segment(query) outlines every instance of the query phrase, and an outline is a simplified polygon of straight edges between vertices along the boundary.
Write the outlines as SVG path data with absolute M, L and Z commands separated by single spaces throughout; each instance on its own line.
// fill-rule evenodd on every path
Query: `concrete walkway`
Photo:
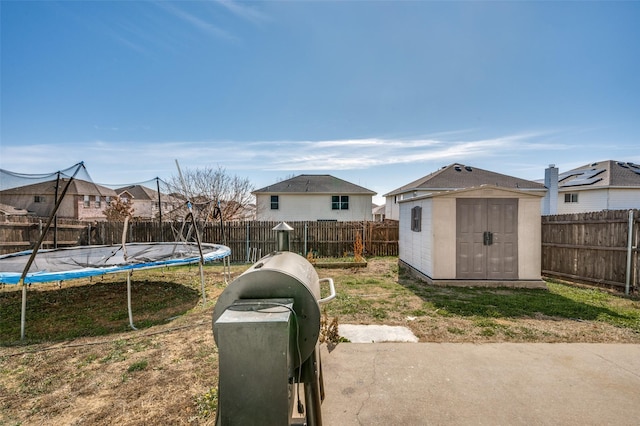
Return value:
M 376 425 L 640 425 L 640 345 L 602 344 L 495 344 L 377 343 L 370 344 L 342 343 L 330 352 L 324 344 L 321 353 L 326 397 L 322 407 L 323 426 Z

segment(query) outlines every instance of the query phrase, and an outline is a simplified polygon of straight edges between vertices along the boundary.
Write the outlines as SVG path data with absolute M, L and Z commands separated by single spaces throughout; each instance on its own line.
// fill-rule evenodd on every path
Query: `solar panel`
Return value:
M 565 172 L 558 175 L 558 180 L 559 182 L 570 177 L 575 176 L 582 174 L 582 171 L 567 171 L 569 172 Z
M 576 178 L 569 181 L 563 184 L 564 187 L 590 185 L 600 181 L 604 178 L 597 176 L 606 171 L 606 169 L 593 169 L 591 170 L 586 170 L 579 174 Z
M 627 167 L 637 174 L 640 175 L 640 165 L 633 163 L 629 162 L 625 164 L 627 165 Z

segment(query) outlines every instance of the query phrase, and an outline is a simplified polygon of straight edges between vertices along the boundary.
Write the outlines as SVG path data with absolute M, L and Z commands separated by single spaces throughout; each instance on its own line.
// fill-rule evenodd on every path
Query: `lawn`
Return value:
M 132 278 L 134 332 L 128 325 L 125 276 L 116 275 L 54 284 L 33 285 L 28 292 L 26 340 L 20 341 L 20 288 L 5 286 L 0 293 L 0 425 L 34 424 L 121 425 L 146 424 L 212 424 L 216 406 L 217 354 L 211 331 L 211 313 L 217 297 L 225 287 L 221 264 L 205 266 L 207 304 L 201 304 L 198 267 L 166 268 L 135 272 Z M 397 258 L 373 258 L 365 268 L 318 270 L 320 277 L 333 277 L 338 293 L 337 298 L 324 306 L 326 319 L 343 323 L 405 325 L 424 342 L 605 342 L 640 343 L 640 301 L 599 290 L 580 288 L 550 282 L 547 290 L 430 287 L 398 271 Z M 232 265 L 233 276 L 240 274 L 249 265 Z

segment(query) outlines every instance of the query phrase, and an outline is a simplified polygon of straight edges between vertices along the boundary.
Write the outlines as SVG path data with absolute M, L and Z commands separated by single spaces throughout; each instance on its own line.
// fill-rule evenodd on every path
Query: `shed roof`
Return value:
M 558 185 L 559 189 L 569 190 L 578 188 L 582 189 L 610 187 L 627 187 L 640 188 L 640 165 L 630 162 L 626 162 L 611 160 L 605 160 L 588 164 L 559 174 L 558 179 Z
M 399 203 L 409 203 L 430 198 L 439 198 L 462 195 L 476 192 L 484 190 L 494 190 L 503 193 L 512 194 L 514 199 L 515 197 L 524 198 L 540 198 L 544 197 L 544 193 L 536 191 L 524 190 L 516 188 L 509 188 L 501 186 L 497 186 L 492 184 L 481 184 L 481 185 L 463 188 L 425 194 L 399 201 Z
M 438 190 L 436 191 L 462 189 L 482 185 L 493 185 L 501 187 L 525 190 L 546 191 L 545 185 L 532 181 L 528 180 L 493 172 L 457 163 L 453 163 L 438 170 L 430 174 L 392 191 L 384 196 L 390 196 L 404 193 L 416 190 Z
M 303 174 L 251 192 L 255 194 L 265 193 L 276 194 L 288 193 L 293 194 L 307 193 L 324 194 L 348 194 L 375 195 L 375 192 L 360 186 L 330 175 L 322 175 Z

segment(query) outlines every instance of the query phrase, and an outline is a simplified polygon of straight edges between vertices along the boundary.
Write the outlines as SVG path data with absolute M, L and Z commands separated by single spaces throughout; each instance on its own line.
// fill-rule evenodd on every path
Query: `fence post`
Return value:
M 307 247 L 308 229 L 308 224 L 305 220 L 304 225 L 304 252 L 303 256 L 306 257 L 308 253 Z
M 250 239 L 249 235 L 250 229 L 250 223 L 248 220 L 246 223 L 246 248 L 247 258 L 246 263 L 250 263 Z
M 627 254 L 627 258 L 625 282 L 625 295 L 629 295 L 630 282 L 631 276 L 631 268 L 633 248 L 632 240 L 633 234 L 634 211 L 630 209 L 628 212 L 628 237 Z

